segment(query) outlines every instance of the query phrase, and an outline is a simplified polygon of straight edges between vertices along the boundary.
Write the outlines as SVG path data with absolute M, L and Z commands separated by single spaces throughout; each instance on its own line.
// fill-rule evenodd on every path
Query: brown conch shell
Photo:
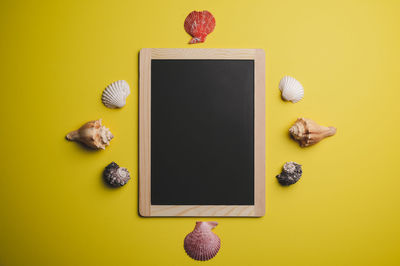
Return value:
M 105 149 L 106 146 L 109 145 L 110 140 L 114 137 L 110 131 L 105 127 L 101 125 L 101 119 L 93 121 L 89 121 L 78 129 L 67 134 L 66 139 L 72 141 L 77 141 L 82 143 L 91 148 L 96 149 Z
M 200 261 L 204 261 L 208 260 L 212 258 L 217 254 L 219 250 L 221 245 L 220 238 L 215 234 L 211 230 L 219 224 L 216 222 L 204 222 L 198 221 L 193 231 L 186 236 L 184 240 L 184 248 L 187 254 L 192 258 Z
M 292 137 L 299 143 L 301 147 L 306 147 L 317 143 L 323 139 L 330 136 L 334 135 L 336 132 L 336 128 L 332 127 L 327 127 L 318 125 L 317 123 L 310 119 L 304 118 L 299 118 L 295 123 L 289 130 Z

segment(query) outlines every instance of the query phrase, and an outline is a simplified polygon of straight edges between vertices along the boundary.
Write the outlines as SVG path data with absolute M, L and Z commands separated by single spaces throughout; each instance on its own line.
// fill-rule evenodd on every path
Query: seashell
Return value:
M 207 35 L 213 31 L 215 27 L 215 19 L 212 14 L 208 11 L 202 11 L 198 12 L 193 10 L 186 18 L 184 24 L 185 31 L 193 37 L 188 44 L 201 43 L 205 41 Z
M 287 186 L 295 183 L 299 180 L 302 175 L 302 172 L 301 165 L 294 162 L 286 162 L 283 167 L 283 168 L 282 172 L 278 175 L 276 177 L 281 185 Z
M 295 78 L 288 76 L 284 76 L 281 80 L 279 84 L 279 88 L 282 93 L 282 98 L 287 101 L 291 101 L 291 102 L 295 103 L 299 101 L 303 98 L 304 94 L 304 90 L 302 85 Z
M 109 108 L 119 108 L 123 107 L 126 103 L 126 99 L 127 97 L 130 93 L 130 88 L 128 83 L 124 80 L 119 80 L 115 82 L 114 82 L 107 86 L 102 95 L 102 101 L 105 106 Z
M 119 187 L 125 185 L 130 179 L 130 175 L 129 171 L 125 168 L 121 167 L 117 164 L 115 162 L 111 162 L 105 169 L 103 173 L 103 176 L 106 182 L 110 185 L 115 187 Z
M 110 131 L 105 127 L 101 125 L 101 119 L 93 121 L 89 121 L 78 129 L 67 134 L 67 140 L 80 142 L 91 148 L 96 149 L 105 149 L 106 146 L 109 145 L 110 140 L 114 137 Z
M 299 143 L 301 147 L 306 147 L 317 143 L 323 139 L 330 136 L 334 135 L 336 132 L 336 128 L 332 127 L 327 127 L 318 125 L 317 123 L 310 119 L 304 118 L 299 118 L 295 123 L 289 130 L 292 137 Z
M 186 236 L 184 240 L 184 248 L 187 254 L 192 258 L 196 260 L 203 261 L 208 260 L 212 258 L 217 254 L 219 250 L 221 245 L 219 237 L 211 231 L 214 228 L 219 224 L 216 222 L 204 222 L 198 221 L 193 231 Z

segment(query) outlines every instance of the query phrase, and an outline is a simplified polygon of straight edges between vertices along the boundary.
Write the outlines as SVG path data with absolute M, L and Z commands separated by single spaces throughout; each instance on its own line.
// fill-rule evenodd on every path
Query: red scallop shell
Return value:
M 219 224 L 216 222 L 196 222 L 196 225 L 193 231 L 186 236 L 184 240 L 184 248 L 187 254 L 192 258 L 196 260 L 203 261 L 208 260 L 212 258 L 217 254 L 219 250 L 221 245 L 220 238 L 215 234 L 211 230 Z
M 215 27 L 215 19 L 213 15 L 208 11 L 202 11 L 198 12 L 193 10 L 186 18 L 184 24 L 185 31 L 193 37 L 189 43 L 192 44 L 202 42 L 204 42 L 207 35 L 213 31 Z

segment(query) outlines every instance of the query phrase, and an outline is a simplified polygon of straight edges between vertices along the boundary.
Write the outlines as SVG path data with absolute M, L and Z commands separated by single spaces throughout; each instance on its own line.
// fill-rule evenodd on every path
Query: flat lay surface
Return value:
M 0 265 L 98 265 L 192 265 L 200 263 L 187 256 L 183 247 L 184 237 L 193 230 L 196 221 L 218 221 L 218 226 L 213 231 L 221 240 L 221 247 L 217 255 L 204 265 L 333 265 L 400 265 L 400 206 L 398 154 L 400 147 L 399 130 L 400 62 L 400 2 L 387 0 L 377 1 L 340 0 L 332 2 L 311 0 L 295 1 L 211 1 L 160 1 L 15 1 L 5 0 L 0 3 L 1 92 L 0 215 Z M 138 52 L 145 47 L 184 48 L 263 48 L 266 55 L 266 215 L 259 218 L 141 218 L 138 213 Z M 65 139 L 66 134 L 87 122 L 98 118 L 115 135 L 106 149 L 94 151 Z M 310 147 L 301 148 L 289 135 L 289 129 L 300 116 L 312 119 L 321 125 L 337 127 L 337 133 Z M 185 17 L 194 10 L 209 10 L 215 18 L 215 29 L 207 37 L 204 43 L 188 44 L 192 37 L 184 29 Z M 111 83 L 118 80 L 127 80 L 131 92 L 122 109 L 108 109 L 101 101 L 102 92 Z M 113 161 L 129 170 L 131 179 L 122 188 L 109 188 L 102 180 L 102 171 Z M 296 78 L 304 88 L 304 98 L 296 104 L 283 101 L 278 86 L 285 74 Z M 281 172 L 283 163 L 293 161 L 302 165 L 303 174 L 298 182 L 288 187 L 281 186 L 275 176 Z

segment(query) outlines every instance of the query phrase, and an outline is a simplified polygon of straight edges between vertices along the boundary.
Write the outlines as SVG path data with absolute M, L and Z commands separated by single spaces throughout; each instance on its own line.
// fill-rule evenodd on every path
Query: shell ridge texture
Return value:
M 208 260 L 214 257 L 218 252 L 220 248 L 220 238 L 210 230 L 216 226 L 207 222 L 197 222 L 194 230 L 187 235 L 184 240 L 184 248 L 187 254 L 193 259 L 203 261 Z
M 282 98 L 287 101 L 292 101 L 290 102 L 296 103 L 301 100 L 304 96 L 304 89 L 300 82 L 295 79 L 295 78 L 288 76 L 284 76 L 281 80 L 279 84 L 279 88 L 282 94 Z
M 115 82 L 114 82 L 107 86 L 102 95 L 102 101 L 105 106 L 109 108 L 119 108 L 123 107 L 126 103 L 126 99 L 130 92 L 129 84 L 124 80 L 119 80 Z
M 215 19 L 211 13 L 207 11 L 202 11 L 198 12 L 193 10 L 186 18 L 184 24 L 185 31 L 193 37 L 189 42 L 190 44 L 197 43 L 205 41 L 207 35 L 213 31 L 215 27 Z

